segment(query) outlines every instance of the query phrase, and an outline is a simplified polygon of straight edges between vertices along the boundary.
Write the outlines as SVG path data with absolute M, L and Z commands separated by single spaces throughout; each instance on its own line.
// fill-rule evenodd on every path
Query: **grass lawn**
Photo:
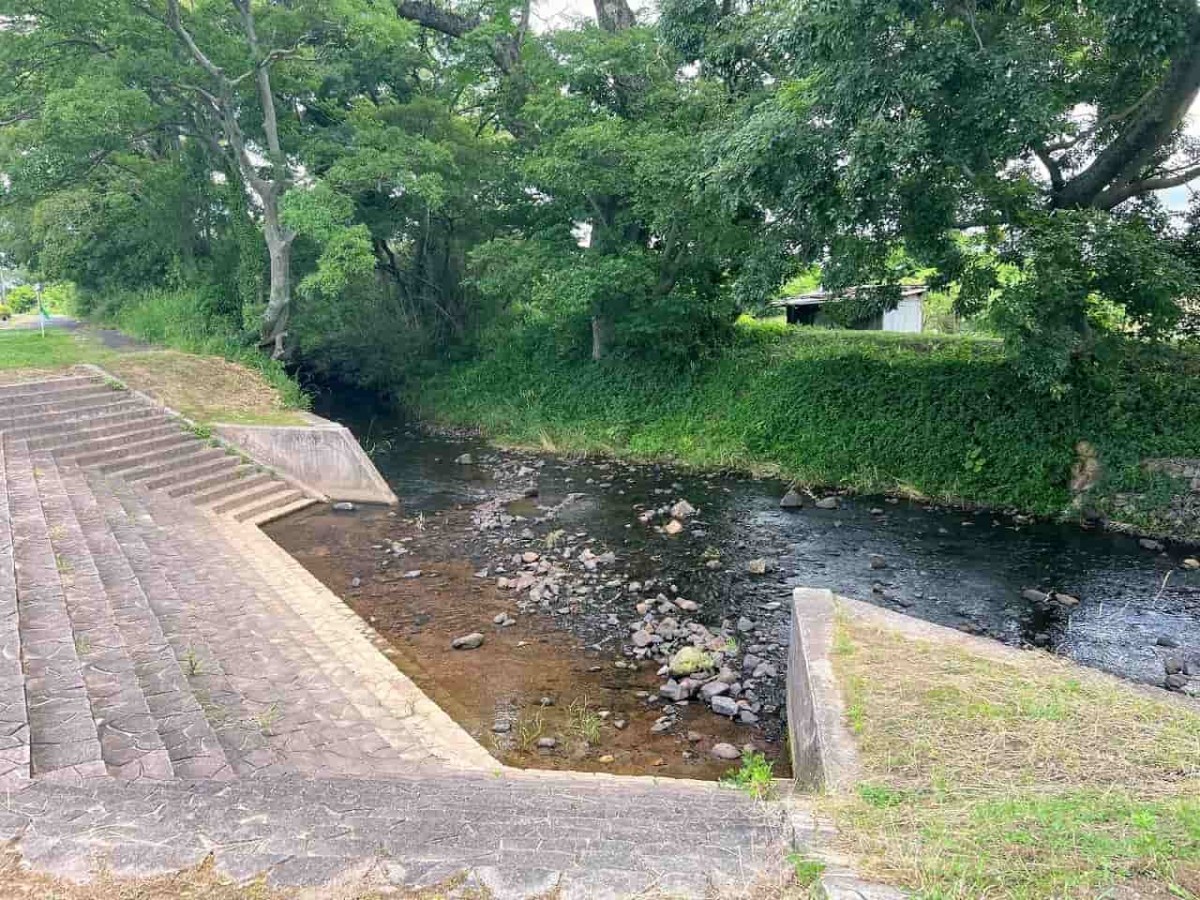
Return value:
M 302 424 L 305 419 L 294 410 L 288 408 L 276 387 L 252 368 L 217 357 L 189 354 L 171 350 L 157 350 L 128 352 L 109 349 L 87 331 L 66 332 L 53 329 L 43 336 L 36 331 L 0 331 L 0 384 L 58 374 L 81 362 L 99 365 L 134 388 L 146 392 L 194 420 L 206 424 L 219 421 L 265 424 Z
M 910 638 L 846 617 L 839 624 L 833 661 L 845 694 L 847 717 L 859 743 L 862 779 L 852 796 L 827 800 L 847 849 L 867 875 L 908 889 L 923 898 L 1200 898 L 1200 707 L 1157 698 L 1046 655 L 1031 653 L 1018 664 Z

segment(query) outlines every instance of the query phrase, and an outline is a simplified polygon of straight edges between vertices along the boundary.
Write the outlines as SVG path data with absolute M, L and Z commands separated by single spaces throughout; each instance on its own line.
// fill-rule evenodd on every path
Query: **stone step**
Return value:
M 118 393 L 100 381 L 88 381 L 83 383 L 58 386 L 39 391 L 14 394 L 0 388 L 0 415 L 12 414 L 16 411 L 32 406 L 61 403 L 87 397 L 105 396 Z
M 274 506 L 266 511 L 251 515 L 239 516 L 238 521 L 260 527 L 268 523 L 287 516 L 316 504 L 321 501 L 306 495 L 302 495 L 297 499 L 283 506 Z
M 133 422 L 150 420 L 164 415 L 159 409 L 143 404 L 136 404 L 112 413 L 95 415 L 84 419 L 72 420 L 53 419 L 46 423 L 21 427 L 5 427 L 3 434 L 10 439 L 25 439 L 31 441 L 45 437 L 54 438 L 62 435 L 85 434 L 94 431 L 102 435 L 108 429 L 121 428 Z
M 33 415 L 52 413 L 56 415 L 63 415 L 77 409 L 85 409 L 100 405 L 132 399 L 127 395 L 100 385 L 58 395 L 35 395 L 0 410 L 0 422 L 7 422 Z
M 242 464 L 238 458 L 219 450 L 213 457 L 202 453 L 202 459 L 189 465 L 183 464 L 174 466 L 172 470 L 149 479 L 144 476 L 132 477 L 133 473 L 124 473 L 122 477 L 128 481 L 142 480 L 148 490 L 160 490 L 193 483 L 199 480 L 227 473 L 237 472 Z M 184 463 L 191 458 L 185 457 L 177 462 Z
M 130 443 L 122 447 L 78 454 L 73 458 L 82 467 L 97 467 L 107 472 L 119 471 L 123 468 L 132 468 L 138 465 L 131 460 L 138 460 L 146 456 L 160 455 L 173 449 L 191 449 L 197 442 L 197 438 L 189 433 L 177 430 L 170 434 Z
M 133 660 L 137 677 L 177 778 L 228 778 L 234 774 L 218 737 L 210 725 L 205 709 L 193 692 L 186 671 L 191 647 L 186 641 L 172 641 L 165 631 L 179 605 L 170 591 L 133 564 L 144 558 L 120 522 L 115 527 L 109 518 L 111 500 L 102 483 L 97 491 L 82 470 L 62 470 L 80 523 Z
M 240 492 L 224 499 L 212 507 L 213 512 L 220 514 L 232 513 L 262 502 L 275 495 L 290 491 L 292 485 L 281 480 L 275 480 L 264 486 L 260 484 L 251 486 Z
M 67 460 L 86 455 L 124 447 L 153 439 L 180 435 L 182 431 L 178 423 L 167 420 L 149 421 L 131 426 L 122 433 L 102 438 L 91 436 L 71 436 L 37 449 L 51 449 L 59 459 Z
M 239 691 L 273 718 L 268 741 L 284 750 L 286 759 L 300 770 L 313 775 L 365 775 L 411 770 L 426 758 L 410 737 L 376 705 L 363 704 L 370 694 L 330 652 L 320 636 L 280 598 L 216 526 L 222 520 L 203 515 L 183 501 L 138 489 L 133 498 L 120 495 L 126 505 L 136 501 L 191 561 L 195 579 L 212 611 L 207 617 L 228 631 L 225 638 L 212 646 Z M 381 727 L 399 735 L 395 742 L 379 732 Z M 251 653 L 268 641 L 266 650 Z
M 129 482 L 141 481 L 147 483 L 152 480 L 179 475 L 193 467 L 217 461 L 230 461 L 235 465 L 239 460 L 221 448 L 215 448 L 201 443 L 190 453 L 167 458 L 160 461 L 151 461 L 141 466 L 123 470 L 120 476 L 122 480 Z
M 269 474 L 257 472 L 253 467 L 241 466 L 179 484 L 166 492 L 172 497 L 189 496 L 189 501 L 197 505 L 204 505 L 247 490 L 252 487 L 270 482 L 273 478 Z
M 68 424 L 84 427 L 83 423 L 95 418 L 136 410 L 144 410 L 148 407 L 143 401 L 136 398 L 114 395 L 114 399 L 105 398 L 84 404 L 66 407 L 52 406 L 48 409 L 32 412 L 25 412 L 18 416 L 6 417 L 0 416 L 0 430 L 18 432 L 25 428 L 50 425 L 57 426 Z
M 0 386 L 0 402 L 38 394 L 52 393 L 67 389 L 100 383 L 99 377 L 92 375 L 81 375 L 79 376 L 66 376 L 20 382 Z
M 19 441 L 7 445 L 6 470 L 14 543 L 19 629 L 30 732 L 31 774 L 63 780 L 81 780 L 107 774 L 69 618 L 58 568 L 36 485 L 37 473 L 24 443 Z
M 182 778 L 224 778 L 234 774 L 253 774 L 260 771 L 289 771 L 275 754 L 267 750 L 257 717 L 261 712 L 249 706 L 224 671 L 215 645 L 228 639 L 224 623 L 213 615 L 213 600 L 194 577 L 190 549 L 180 551 L 177 539 L 162 532 L 138 507 L 128 508 L 121 495 L 129 487 L 93 473 L 88 478 L 101 515 L 144 597 L 146 610 L 153 616 L 146 626 L 162 649 L 162 658 L 171 660 L 159 698 L 166 704 L 174 735 L 167 747 L 179 744 L 176 767 Z
M 266 501 L 241 510 L 234 514 L 235 520 L 239 522 L 252 521 L 258 521 L 270 514 L 292 506 L 302 500 L 307 499 L 303 492 L 296 490 L 292 490 L 285 493 L 273 495 Z
M 6 469 L 4 445 L 0 441 L 0 787 L 7 789 L 20 785 L 30 774 L 29 734 L 20 646 L 15 564 L 13 552 L 13 535 L 8 494 L 9 481 Z
M 54 427 L 44 427 L 36 431 L 28 429 L 17 435 L 9 435 L 24 438 L 31 450 L 45 449 L 70 442 L 101 441 L 122 436 L 134 430 L 150 428 L 167 424 L 170 420 L 157 411 L 147 408 L 144 413 L 131 418 L 119 415 L 116 421 L 95 426 L 96 420 L 86 420 L 83 427 L 69 423 L 64 423 Z
M 166 779 L 174 777 L 170 759 L 146 700 L 125 637 L 117 623 L 104 586 L 54 457 L 46 450 L 32 456 L 34 465 L 41 474 L 37 481 L 42 508 L 49 525 L 48 533 L 60 573 L 66 607 L 104 762 L 110 776 L 123 779 Z
M 700 789 L 656 779 L 603 779 L 540 772 L 537 777 L 429 777 L 421 779 L 311 781 L 292 777 L 244 779 L 219 785 L 127 785 L 120 792 L 110 784 L 51 791 L 50 786 L 35 785 L 15 797 L 0 819 L 0 836 L 19 837 L 17 847 L 35 866 L 78 878 L 92 848 L 114 874 L 132 876 L 196 865 L 210 854 L 217 872 L 245 882 L 266 871 L 268 884 L 329 890 L 345 873 L 365 871 L 373 861 L 390 884 L 412 890 L 432 887 L 458 877 L 464 889 L 488 896 L 602 898 L 650 895 L 679 897 L 778 896 L 789 852 L 812 842 L 811 830 L 794 827 L 782 803 L 757 803 L 736 792 L 707 785 Z

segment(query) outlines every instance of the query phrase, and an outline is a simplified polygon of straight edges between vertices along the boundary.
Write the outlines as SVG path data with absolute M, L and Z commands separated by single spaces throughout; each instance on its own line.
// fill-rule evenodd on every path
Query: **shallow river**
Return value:
M 712 777 L 719 771 L 709 751 L 715 742 L 754 743 L 783 768 L 781 708 L 790 586 L 819 587 L 1014 645 L 1040 647 L 1135 681 L 1162 685 L 1166 657 L 1200 655 L 1200 573 L 1182 569 L 1183 551 L 1150 552 L 1132 538 L 1073 526 L 1018 522 L 984 511 L 968 513 L 879 497 L 840 497 L 837 509 L 782 510 L 779 501 L 787 486 L 777 481 L 497 451 L 476 441 L 415 436 L 397 420 L 370 420 L 346 408 L 318 410 L 351 426 L 403 503 L 398 513 L 366 509 L 342 516 L 322 507 L 276 524 L 271 533 L 390 639 L 398 662 L 501 758 L 517 763 Z M 633 604 L 660 594 L 697 603 L 694 619 L 780 671 L 750 681 L 758 721 L 744 726 L 713 715 L 697 700 L 663 710 L 655 663 L 630 657 L 629 634 L 641 617 Z M 496 587 L 497 575 L 518 569 L 512 554 L 545 548 L 559 533 L 612 561 L 563 585 L 572 599 L 516 609 L 512 593 Z M 514 521 L 508 529 L 482 530 L 472 508 L 500 496 Z M 662 530 L 671 517 L 652 513 L 684 499 L 697 510 L 679 535 Z M 449 638 L 471 630 L 485 633 L 489 642 L 475 654 L 447 650 Z M 1027 589 L 1064 592 L 1080 600 L 1070 609 L 1022 598 Z M 585 708 L 604 714 L 600 740 L 570 739 L 589 732 Z M 517 620 L 513 628 L 494 626 L 492 617 L 508 612 Z M 555 748 L 537 747 L 536 738 L 558 734 Z M 750 574 L 751 560 L 766 560 L 766 574 Z

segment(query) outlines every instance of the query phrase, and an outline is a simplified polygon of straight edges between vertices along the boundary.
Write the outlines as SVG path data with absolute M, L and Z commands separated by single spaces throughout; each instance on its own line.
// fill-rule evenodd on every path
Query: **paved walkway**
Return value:
M 85 879 L 101 865 L 121 875 L 147 875 L 197 864 L 212 854 L 219 871 L 240 879 L 264 873 L 281 885 L 322 885 L 346 878 L 421 887 L 461 876 L 499 896 L 626 896 L 649 891 L 675 896 L 733 895 L 779 883 L 789 849 L 811 837 L 812 825 L 783 803 L 757 804 L 740 793 L 703 783 L 505 770 L 381 654 L 379 637 L 256 526 L 314 501 L 290 484 L 201 438 L 146 400 L 95 374 L 0 387 L 0 782 L 10 794 L 0 810 L 0 839 L 12 839 L 30 864 L 55 874 Z

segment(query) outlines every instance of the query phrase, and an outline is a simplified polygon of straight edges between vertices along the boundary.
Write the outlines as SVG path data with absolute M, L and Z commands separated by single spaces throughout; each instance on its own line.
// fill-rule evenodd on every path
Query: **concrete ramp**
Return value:
M 396 505 L 398 500 L 363 449 L 345 426 L 312 415 L 312 424 L 297 426 L 275 426 L 220 423 L 213 427 L 219 437 L 241 449 L 258 462 L 276 469 L 293 481 L 332 500 Z

